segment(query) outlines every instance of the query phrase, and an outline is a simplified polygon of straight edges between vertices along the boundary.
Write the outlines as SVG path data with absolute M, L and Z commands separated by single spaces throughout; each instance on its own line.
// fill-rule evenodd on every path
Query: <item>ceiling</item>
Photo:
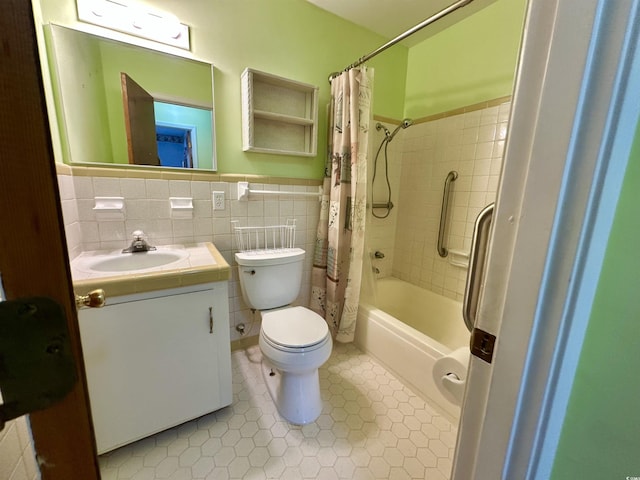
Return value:
M 364 27 L 389 39 L 394 38 L 457 1 L 455 0 L 306 0 L 311 3 L 342 18 Z M 405 39 L 402 43 L 409 47 L 414 45 L 483 8 L 497 0 L 474 0 L 468 5 L 461 8 Z

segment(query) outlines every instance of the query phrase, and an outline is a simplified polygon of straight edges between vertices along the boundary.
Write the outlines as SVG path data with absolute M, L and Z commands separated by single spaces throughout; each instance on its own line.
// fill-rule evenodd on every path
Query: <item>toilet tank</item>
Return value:
M 288 305 L 296 299 L 300 290 L 302 279 L 303 263 L 305 251 L 299 248 L 292 248 L 273 252 L 255 251 L 235 253 L 235 258 L 238 264 L 238 273 L 243 297 L 246 303 L 252 308 L 259 310 L 264 310 Z

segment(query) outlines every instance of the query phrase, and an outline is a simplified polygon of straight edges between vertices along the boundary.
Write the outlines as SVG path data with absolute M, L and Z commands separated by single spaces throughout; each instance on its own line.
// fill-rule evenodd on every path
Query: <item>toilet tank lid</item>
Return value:
M 288 248 L 290 249 L 268 250 L 260 250 L 244 252 L 239 252 L 235 254 L 235 259 L 239 265 L 248 266 L 258 266 L 276 264 L 282 264 L 291 263 L 302 260 L 305 255 L 305 250 L 298 248 Z

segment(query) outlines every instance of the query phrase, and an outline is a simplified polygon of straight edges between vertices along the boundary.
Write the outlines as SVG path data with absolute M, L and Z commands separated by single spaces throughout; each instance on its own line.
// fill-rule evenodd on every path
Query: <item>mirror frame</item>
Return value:
M 54 107 L 63 163 L 71 166 L 100 167 L 144 168 L 165 169 L 173 171 L 217 172 L 217 156 L 215 124 L 214 65 L 207 61 L 170 52 L 163 45 L 156 49 L 146 45 L 142 45 L 135 39 L 130 42 L 120 34 L 113 38 L 106 33 L 86 30 L 53 23 L 44 25 L 44 32 L 48 66 L 52 89 L 52 102 Z M 124 127 L 124 110 L 120 95 L 117 108 L 113 106 L 110 118 L 104 111 L 94 115 L 94 110 L 107 109 L 105 97 L 104 106 L 98 101 L 98 108 L 87 109 L 86 105 L 76 105 L 75 116 L 82 120 L 74 119 L 74 101 L 78 104 L 82 104 L 82 98 L 75 95 L 69 95 L 69 89 L 63 86 L 64 81 L 60 74 L 65 62 L 60 51 L 60 40 L 55 38 L 66 34 L 87 36 L 106 46 L 121 49 L 135 57 L 149 53 L 150 63 L 156 62 L 160 59 L 166 59 L 173 64 L 185 62 L 183 66 L 185 70 L 190 68 L 196 76 L 203 77 L 202 65 L 207 67 L 209 81 L 196 95 L 188 96 L 196 89 L 187 87 L 183 89 L 175 76 L 154 75 L 153 70 L 149 69 L 142 77 L 152 77 L 149 91 L 157 102 L 168 103 L 211 111 L 211 168 L 190 168 L 163 166 L 148 166 L 129 163 L 126 134 Z M 184 69 L 175 67 L 166 67 L 166 71 L 180 71 Z M 111 91 L 110 102 L 116 104 L 114 93 Z M 85 142 L 78 141 L 78 137 L 91 139 Z M 77 88 L 74 92 L 85 89 L 86 85 L 82 83 L 82 88 Z M 91 52 L 82 52 L 89 59 Z M 97 155 L 85 154 L 84 152 L 97 152 Z M 97 162 L 84 159 L 98 158 Z M 109 131 L 108 135 L 95 133 Z M 103 120 L 96 120 L 96 116 L 101 116 Z M 83 158 L 82 162 L 74 159 L 79 157 Z M 79 129 L 80 133 L 69 133 Z M 101 60 L 98 68 L 103 68 Z M 88 113 L 78 115 L 78 111 Z M 121 82 L 118 77 L 118 89 Z M 100 155 L 105 160 L 100 162 Z M 124 71 L 128 68 L 117 68 Z M 97 95 L 108 95 L 103 92 Z M 108 86 L 113 90 L 113 84 Z M 116 131 L 115 137 L 112 131 Z M 164 85 L 165 89 L 159 88 Z

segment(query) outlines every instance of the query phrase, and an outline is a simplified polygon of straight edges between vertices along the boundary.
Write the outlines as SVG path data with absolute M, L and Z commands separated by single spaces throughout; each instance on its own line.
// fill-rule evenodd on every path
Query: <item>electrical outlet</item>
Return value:
M 220 191 L 214 191 L 212 196 L 213 198 L 213 210 L 224 210 L 225 208 L 225 196 L 224 192 Z

